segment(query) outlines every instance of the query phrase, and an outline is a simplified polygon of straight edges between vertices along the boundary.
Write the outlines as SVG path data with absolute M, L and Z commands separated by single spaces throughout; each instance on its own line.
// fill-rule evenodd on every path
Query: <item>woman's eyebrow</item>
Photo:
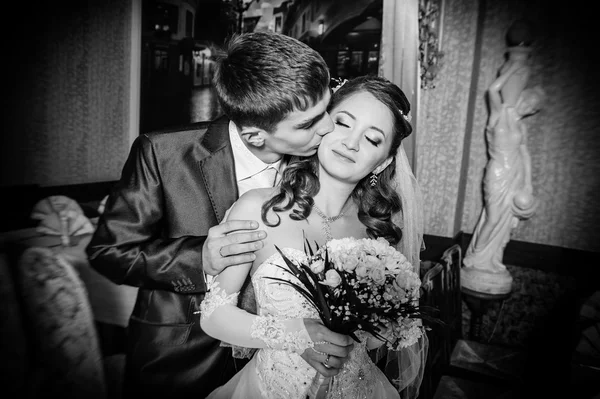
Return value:
M 342 110 L 338 112 L 346 114 L 354 120 L 356 120 L 356 117 L 354 115 L 347 111 L 343 110 Z

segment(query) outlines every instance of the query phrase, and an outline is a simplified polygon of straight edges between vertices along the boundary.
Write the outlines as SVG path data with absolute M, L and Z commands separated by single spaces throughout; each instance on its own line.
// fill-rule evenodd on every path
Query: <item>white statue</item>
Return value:
M 486 166 L 483 182 L 484 194 L 484 207 L 463 261 L 464 266 L 461 272 L 461 285 L 474 291 L 492 294 L 506 294 L 512 290 L 512 278 L 502 261 L 504 250 L 510 239 L 511 232 L 517 227 L 519 220 L 528 219 L 534 214 L 538 202 L 533 195 L 530 158 L 526 143 L 526 126 L 521 119 L 538 112 L 546 94 L 539 87 L 525 89 L 530 73 L 528 62 L 531 48 L 522 44 L 509 47 L 507 60 L 500 70 L 499 76 L 491 85 L 488 91 L 490 114 L 486 130 L 489 160 Z

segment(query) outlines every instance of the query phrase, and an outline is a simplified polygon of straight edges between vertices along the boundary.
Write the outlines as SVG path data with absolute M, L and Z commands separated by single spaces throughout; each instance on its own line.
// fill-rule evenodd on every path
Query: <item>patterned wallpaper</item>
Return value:
M 447 0 L 442 41 L 442 48 L 445 53 L 444 62 L 437 79 L 435 89 L 421 90 L 418 125 L 416 133 L 417 143 L 417 176 L 422 186 L 424 201 L 425 225 L 425 233 L 446 237 L 454 237 L 454 216 L 456 212 L 465 132 L 467 121 L 466 117 L 475 45 L 477 20 L 477 0 Z
M 421 106 L 417 139 L 418 154 L 417 173 L 425 195 L 426 233 L 450 238 L 460 230 L 472 234 L 482 208 L 482 178 L 487 158 L 484 131 L 488 113 L 484 95 L 504 60 L 506 30 L 515 19 L 526 17 L 534 22 L 537 34 L 532 57 L 533 73 L 529 85 L 541 85 L 547 94 L 547 100 L 541 112 L 525 120 L 528 126 L 528 148 L 532 158 L 534 193 L 541 203 L 532 219 L 520 223 L 513 236 L 515 240 L 600 252 L 600 131 L 600 100 L 596 62 L 589 56 L 595 46 L 586 30 L 594 25 L 579 7 L 556 7 L 554 2 L 506 0 L 482 3 L 481 58 L 474 58 L 476 41 L 479 2 L 475 0 L 446 0 L 443 24 L 442 49 L 446 55 L 435 89 L 421 91 Z M 474 95 L 472 112 L 469 112 L 469 94 Z M 472 83 L 473 71 L 478 73 L 477 82 Z M 469 165 L 462 165 L 464 151 Z M 462 195 L 465 201 L 456 205 Z
M 59 185 L 118 179 L 124 161 L 128 151 L 131 17 L 131 5 L 129 1 L 115 0 L 98 0 L 76 1 L 69 0 L 56 7 L 51 2 L 27 3 L 33 8 L 37 8 L 34 13 L 23 11 L 33 19 L 23 24 L 23 43 L 19 42 L 20 57 L 13 57 L 18 64 L 15 73 L 13 109 L 2 138 L 2 170 L 0 185 L 34 184 L 47 185 Z

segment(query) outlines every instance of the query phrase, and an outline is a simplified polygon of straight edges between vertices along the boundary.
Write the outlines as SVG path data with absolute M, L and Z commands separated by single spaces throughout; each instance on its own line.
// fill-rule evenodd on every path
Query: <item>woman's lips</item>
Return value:
M 332 150 L 333 153 L 343 160 L 347 162 L 354 163 L 356 162 L 350 157 L 346 155 L 341 152 L 334 150 Z

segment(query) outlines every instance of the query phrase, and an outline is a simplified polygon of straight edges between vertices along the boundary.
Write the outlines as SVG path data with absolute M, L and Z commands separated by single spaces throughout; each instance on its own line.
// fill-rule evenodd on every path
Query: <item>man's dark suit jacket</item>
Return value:
M 191 394 L 196 398 L 202 398 L 233 376 L 234 370 L 230 349 L 219 346 L 220 342 L 206 335 L 199 327 L 199 314 L 195 314 L 205 293 L 201 251 L 209 228 L 218 224 L 238 196 L 233 156 L 228 133 L 228 119 L 222 117 L 211 123 L 200 123 L 175 131 L 166 131 L 140 135 L 135 141 L 123 169 L 121 178 L 109 198 L 94 235 L 86 250 L 92 267 L 115 283 L 140 287 L 129 325 L 125 389 L 129 392 L 144 393 L 150 396 L 174 397 L 180 394 Z

